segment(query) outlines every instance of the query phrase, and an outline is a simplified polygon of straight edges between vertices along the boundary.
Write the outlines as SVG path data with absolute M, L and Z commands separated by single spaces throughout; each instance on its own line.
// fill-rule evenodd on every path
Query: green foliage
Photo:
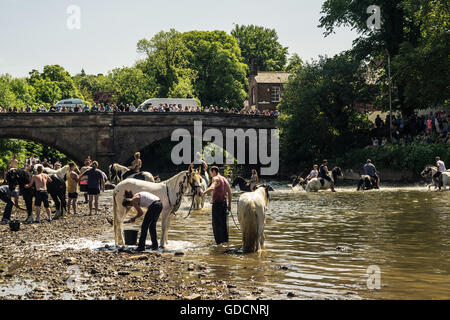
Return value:
M 146 55 L 145 59 L 138 62 L 135 66 L 142 70 L 147 77 L 155 79 L 157 84 L 156 95 L 160 97 L 190 97 L 199 98 L 203 104 L 214 104 L 224 106 L 240 106 L 245 99 L 247 94 L 245 89 L 247 85 L 246 71 L 247 67 L 242 61 L 240 50 L 235 39 L 231 36 L 222 31 L 195 31 L 180 33 L 172 29 L 167 32 L 162 31 L 149 40 L 143 39 L 138 42 L 137 46 L 138 52 Z
M 337 154 L 341 154 L 350 148 L 366 142 L 366 138 L 362 134 L 370 125 L 366 115 L 359 112 L 356 107 L 370 98 L 369 86 L 364 82 L 365 66 L 361 64 L 348 53 L 344 53 L 333 58 L 322 58 L 318 61 L 306 64 L 303 68 L 297 70 L 290 79 L 286 87 L 280 108 L 282 113 L 279 119 L 281 128 L 280 132 L 282 163 L 287 166 L 294 169 L 308 167 L 313 163 Z
M 450 8 L 447 1 L 439 0 L 381 0 L 376 2 L 381 11 L 381 30 L 373 30 L 368 28 L 366 22 L 369 16 L 366 12 L 367 8 L 374 3 L 370 0 L 326 0 L 322 6 L 322 15 L 319 26 L 325 28 L 326 36 L 334 32 L 337 27 L 348 26 L 357 31 L 361 36 L 355 40 L 352 51 L 359 59 L 370 63 L 372 68 L 378 75 L 375 79 L 380 88 L 387 93 L 387 53 L 392 59 L 393 98 L 394 108 L 401 111 L 405 114 L 410 114 L 417 109 L 424 109 L 448 103 L 448 85 L 450 77 L 447 71 L 449 66 L 449 43 L 448 27 L 450 12 Z M 383 98 L 380 102 L 386 106 L 387 99 Z
M 68 157 L 56 150 L 50 147 L 39 144 L 34 142 L 14 139 L 0 139 L 0 172 L 7 170 L 7 165 L 13 154 L 17 154 L 19 162 L 19 166 L 24 165 L 26 158 L 32 155 L 38 158 L 42 161 L 45 158 L 52 162 L 60 161 L 63 165 L 68 163 L 70 160 Z
M 450 163 L 450 148 L 445 144 L 428 144 L 415 142 L 406 146 L 398 145 L 387 145 L 383 147 L 363 149 L 355 149 L 337 158 L 336 162 L 341 166 L 345 168 L 353 168 L 360 167 L 365 163 L 367 159 L 371 159 L 378 169 L 383 168 L 387 168 L 397 170 L 406 170 L 419 174 L 428 165 L 435 165 L 435 156 L 440 156 L 445 163 Z
M 75 84 L 69 73 L 62 67 L 58 65 L 48 65 L 43 67 L 43 71 L 41 74 L 36 70 L 32 70 L 28 79 L 29 84 L 35 88 L 35 97 L 36 103 L 50 105 L 55 104 L 58 100 L 72 98 L 77 98 L 84 99 L 80 91 Z
M 231 35 L 235 37 L 241 50 L 244 61 L 249 67 L 252 65 L 252 61 L 256 62 L 259 71 L 282 71 L 287 61 L 288 48 L 284 47 L 280 44 L 276 30 L 253 25 L 235 25 L 235 28 L 231 31 Z

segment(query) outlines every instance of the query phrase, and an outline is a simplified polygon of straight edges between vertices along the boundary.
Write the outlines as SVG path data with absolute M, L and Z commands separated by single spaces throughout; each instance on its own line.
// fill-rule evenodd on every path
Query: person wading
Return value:
M 136 216 L 130 219 L 130 222 L 134 222 L 140 217 L 144 214 L 141 208 L 148 208 L 144 218 L 143 222 L 141 226 L 141 232 L 137 250 L 139 252 L 145 251 L 145 244 L 148 232 L 150 232 L 150 235 L 152 243 L 151 250 L 157 250 L 158 248 L 156 225 L 163 208 L 160 198 L 148 192 L 140 192 L 133 196 L 131 195 L 127 195 L 133 197 L 124 199 L 122 205 L 128 209 L 131 207 L 135 208 L 138 213 Z
M 52 180 L 47 174 L 43 173 L 43 165 L 38 165 L 36 170 L 37 172 L 32 178 L 29 184 L 25 185 L 25 188 L 31 188 L 34 184 L 36 191 L 35 203 L 36 211 L 36 218 L 35 223 L 40 223 L 40 207 L 43 202 L 44 207 L 48 216 L 48 221 L 51 222 L 51 212 L 49 208 L 47 185 L 48 182 L 52 182 Z
M 446 172 L 446 168 L 445 164 L 441 159 L 440 157 L 436 157 L 436 163 L 437 171 L 435 175 L 433 177 L 434 182 L 435 180 L 435 185 L 436 185 L 440 188 L 442 188 L 442 181 L 441 177 L 443 172 Z
M 226 178 L 220 175 L 218 167 L 215 166 L 210 168 L 210 174 L 212 178 L 212 184 L 202 195 L 208 194 L 213 191 L 212 200 L 212 224 L 214 235 L 215 240 L 217 244 L 225 243 L 228 242 L 227 210 L 231 211 L 232 196 L 232 192 L 229 184 Z M 228 206 L 226 199 L 228 196 Z
M 89 215 L 92 215 L 92 203 L 95 199 L 95 213 L 98 214 L 98 201 L 100 190 L 105 191 L 104 186 L 105 186 L 105 182 L 101 171 L 97 169 L 98 165 L 98 161 L 93 161 L 91 169 L 85 172 L 81 179 L 87 176 L 88 182 L 89 208 Z

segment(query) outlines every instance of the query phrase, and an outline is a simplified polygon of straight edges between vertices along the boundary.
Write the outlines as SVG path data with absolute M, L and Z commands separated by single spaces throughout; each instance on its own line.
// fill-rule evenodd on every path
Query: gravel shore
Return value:
M 106 220 L 111 217 L 111 211 L 106 203 L 101 203 L 99 215 L 87 216 L 88 206 L 80 203 L 79 214 L 50 222 L 44 221 L 45 215 L 41 215 L 42 222 L 38 224 L 21 224 L 20 232 L 12 232 L 8 225 L 0 225 L 0 299 L 104 299 L 201 300 L 260 299 L 265 297 L 263 291 L 253 287 L 243 288 L 235 284 L 215 279 L 211 276 L 207 266 L 185 261 L 185 252 L 155 252 L 135 253 L 130 250 L 107 245 L 114 240 L 101 238 L 112 227 Z M 95 249 L 78 248 L 71 246 L 75 239 L 99 243 Z M 22 221 L 26 219 L 26 214 L 14 209 L 13 218 Z M 1 202 L 0 213 L 5 207 Z

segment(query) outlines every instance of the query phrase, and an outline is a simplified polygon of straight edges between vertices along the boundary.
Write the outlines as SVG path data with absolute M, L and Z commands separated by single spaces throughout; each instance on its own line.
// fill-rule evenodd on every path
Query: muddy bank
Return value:
M 113 246 L 115 240 L 102 237 L 111 227 L 107 220 L 111 215 L 108 204 L 102 204 L 98 215 L 88 216 L 88 205 L 82 204 L 79 209 L 80 214 L 51 222 L 44 221 L 39 224 L 21 225 L 20 232 L 12 232 L 8 225 L 0 225 L 0 299 L 161 299 L 165 300 L 180 299 L 192 300 L 203 299 L 268 299 L 263 290 L 254 286 L 249 282 L 248 286 L 219 280 L 211 274 L 207 265 L 185 260 L 189 257 L 189 252 L 153 252 L 137 253 Z M 26 214 L 15 210 L 12 218 L 22 221 L 26 218 Z M 0 209 L 3 213 L 4 205 L 0 203 Z

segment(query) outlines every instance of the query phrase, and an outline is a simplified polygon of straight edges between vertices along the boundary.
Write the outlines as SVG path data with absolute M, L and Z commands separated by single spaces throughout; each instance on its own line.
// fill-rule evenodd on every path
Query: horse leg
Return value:
M 167 243 L 168 245 L 168 232 L 170 227 L 172 215 L 170 214 L 169 213 L 167 220 L 167 221 L 164 237 L 166 245 Z
M 61 203 L 56 192 L 54 191 L 53 190 L 50 194 L 55 204 L 56 209 L 56 213 L 53 219 L 59 219 L 57 218 L 61 217 Z
M 168 218 L 171 213 L 167 210 L 164 210 L 163 214 L 162 215 L 161 231 L 160 246 L 162 248 L 164 248 L 167 239 L 166 239 L 165 235 L 166 231 L 168 228 Z
M 33 197 L 31 193 L 27 193 L 22 195 L 23 199 L 25 202 L 26 207 L 27 211 L 27 217 L 26 222 L 32 222 L 33 216 L 33 201 L 32 203 Z

